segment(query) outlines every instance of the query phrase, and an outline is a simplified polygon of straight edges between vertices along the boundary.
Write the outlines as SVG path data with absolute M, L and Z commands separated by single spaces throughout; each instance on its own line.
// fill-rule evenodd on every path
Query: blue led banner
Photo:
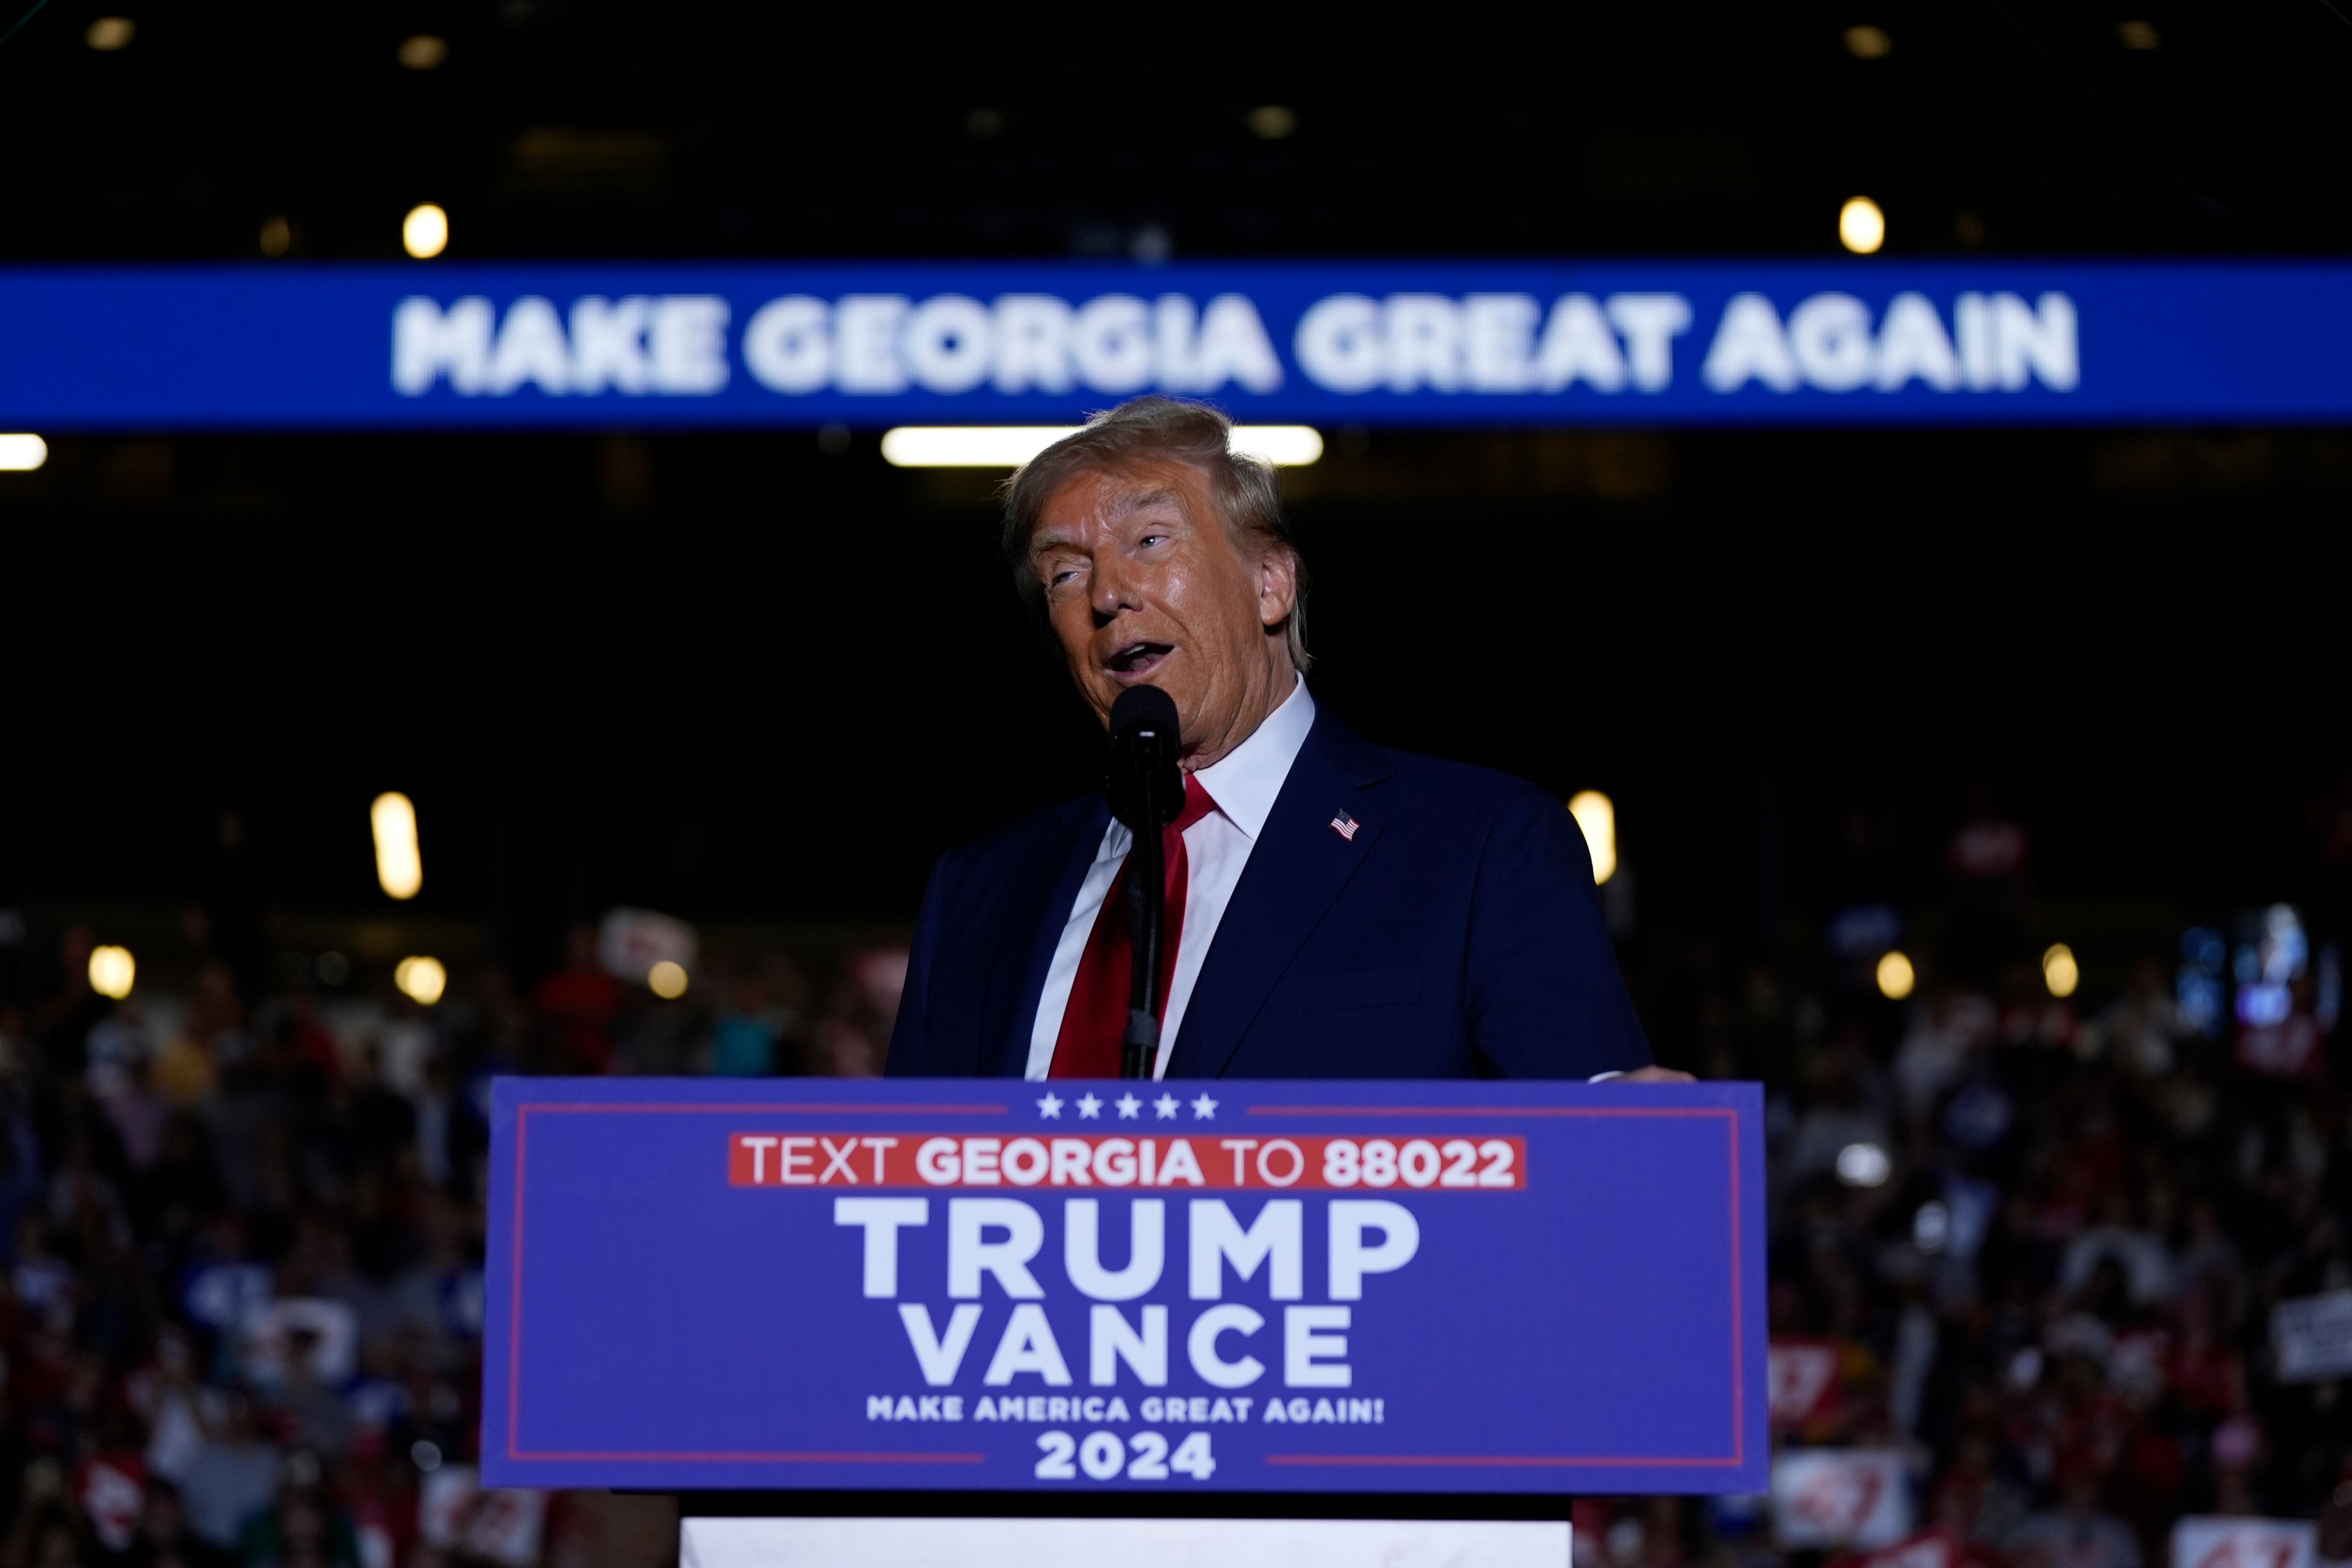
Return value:
M 2339 421 L 2352 414 L 2352 266 L 2330 263 L 1352 263 L 1135 267 L 1051 263 L 547 265 L 128 268 L 0 271 L 0 428 L 783 426 L 1063 422 L 1147 389 L 1210 396 L 1246 421 L 1377 425 L 1600 425 Z
M 500 1079 L 496 1085 L 481 1468 L 493 1486 L 1196 1492 L 1760 1492 L 1768 1486 L 1760 1090 L 1753 1084 L 1396 1083 Z

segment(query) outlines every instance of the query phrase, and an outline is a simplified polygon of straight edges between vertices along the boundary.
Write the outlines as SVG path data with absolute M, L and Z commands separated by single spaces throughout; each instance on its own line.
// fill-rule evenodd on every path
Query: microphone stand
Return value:
M 1165 872 L 1161 824 L 1171 816 L 1163 810 L 1158 767 L 1145 766 L 1136 780 L 1138 820 L 1147 826 L 1136 832 L 1126 889 L 1130 924 L 1132 960 L 1129 1010 L 1121 1045 L 1121 1078 L 1128 1079 L 1150 1079 L 1160 1037 L 1158 983 L 1165 921 Z
M 1139 685 L 1121 693 L 1109 713 L 1110 759 L 1107 783 L 1112 812 L 1134 834 L 1125 878 L 1132 954 L 1129 1013 L 1120 1043 L 1120 1078 L 1145 1080 L 1152 1078 L 1160 1039 L 1159 981 L 1163 949 L 1166 892 L 1162 830 L 1179 816 L 1184 789 L 1177 761 L 1181 746 L 1179 718 L 1172 700 L 1157 687 Z

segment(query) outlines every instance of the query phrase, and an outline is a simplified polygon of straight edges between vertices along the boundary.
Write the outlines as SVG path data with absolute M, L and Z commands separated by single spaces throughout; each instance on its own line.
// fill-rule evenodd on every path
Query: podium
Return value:
M 1202 1529 L 1230 1529 L 1218 1560 L 1321 1563 L 1294 1527 L 1318 1520 L 1379 1561 L 1565 1562 L 1567 1496 L 1579 1492 L 1759 1492 L 1767 1489 L 1761 1094 L 1755 1084 L 507 1079 L 495 1086 L 481 1474 L 489 1486 L 641 1489 L 690 1492 L 683 1550 L 701 1568 L 751 1562 L 933 1561 L 938 1531 L 956 1531 L 959 1562 L 1075 1560 L 1181 1563 Z

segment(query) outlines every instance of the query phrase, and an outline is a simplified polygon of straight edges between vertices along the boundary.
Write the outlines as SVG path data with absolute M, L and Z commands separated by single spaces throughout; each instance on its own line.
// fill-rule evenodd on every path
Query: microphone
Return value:
M 1121 692 L 1110 713 L 1107 791 L 1112 814 L 1135 835 L 1126 881 L 1133 958 L 1129 1019 L 1121 1042 L 1121 1078 L 1134 1079 L 1150 1079 L 1160 1035 L 1158 984 L 1165 917 L 1165 873 L 1160 830 L 1181 813 L 1184 789 L 1177 761 L 1181 746 L 1180 721 L 1172 698 L 1153 685 L 1138 685 Z
M 1109 717 L 1109 758 L 1108 791 L 1113 816 L 1141 837 L 1147 821 L 1155 828 L 1173 820 L 1181 809 L 1183 787 L 1177 762 L 1181 743 L 1179 717 L 1173 700 L 1162 689 L 1147 684 L 1127 688 L 1115 701 Z

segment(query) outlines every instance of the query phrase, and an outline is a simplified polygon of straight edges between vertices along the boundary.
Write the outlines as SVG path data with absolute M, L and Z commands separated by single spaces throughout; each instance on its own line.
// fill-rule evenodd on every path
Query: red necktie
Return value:
M 1120 1075 L 1122 1037 L 1126 1030 L 1132 990 L 1133 943 L 1125 895 L 1133 858 L 1131 851 L 1112 882 L 1086 944 L 1064 1015 L 1049 1071 L 1050 1078 L 1116 1078 Z M 1194 774 L 1184 774 L 1185 803 L 1177 819 L 1162 830 L 1166 910 L 1154 1013 L 1163 1017 L 1179 948 L 1188 886 L 1188 859 L 1182 835 L 1187 828 L 1215 809 L 1215 804 Z

